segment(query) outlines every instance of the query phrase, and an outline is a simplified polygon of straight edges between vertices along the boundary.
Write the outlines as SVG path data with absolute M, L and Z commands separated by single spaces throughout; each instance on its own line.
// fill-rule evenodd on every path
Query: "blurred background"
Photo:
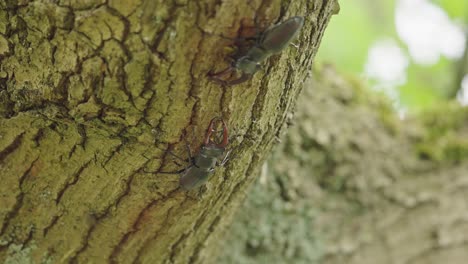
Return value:
M 340 13 L 332 17 L 322 39 L 309 81 L 305 84 L 289 127 L 285 131 L 274 153 L 264 165 L 256 183 L 250 191 L 231 228 L 219 263 L 366 264 L 391 264 L 396 263 L 419 264 L 466 264 L 468 257 L 468 136 L 468 66 L 467 37 L 468 0 L 340 0 Z
M 468 1 L 462 0 L 356 0 L 352 1 L 340 1 L 341 9 L 339 15 L 333 17 L 326 31 L 315 61 L 321 63 L 325 62 L 334 64 L 341 73 L 361 76 L 369 82 L 372 88 L 389 96 L 402 117 L 409 111 L 420 111 L 448 100 L 456 100 L 463 105 L 468 105 L 468 59 L 467 44 Z

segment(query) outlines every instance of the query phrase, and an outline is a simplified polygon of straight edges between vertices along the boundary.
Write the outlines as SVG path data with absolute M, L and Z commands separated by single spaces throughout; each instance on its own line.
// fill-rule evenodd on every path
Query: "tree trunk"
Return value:
M 84 1 L 72 0 L 50 1 L 7 0 L 0 3 L 0 262 L 12 263 L 209 263 L 214 261 L 223 231 L 231 222 L 231 218 L 280 132 L 284 129 L 310 67 L 319 42 L 330 16 L 339 8 L 336 1 L 295 1 L 265 0 L 247 4 L 242 1 L 212 1 L 94 0 Z M 298 38 L 299 49 L 289 48 L 268 60 L 264 68 L 245 84 L 232 87 L 223 87 L 207 78 L 207 72 L 227 67 L 225 48 L 233 42 L 221 36 L 235 37 L 245 33 L 256 16 L 264 27 L 296 15 L 305 16 L 305 25 Z M 228 147 L 233 152 L 224 168 L 219 168 L 203 189 L 185 192 L 179 188 L 178 176 L 156 172 L 181 170 L 167 150 L 186 159 L 184 138 L 195 151 L 200 147 L 209 121 L 215 116 L 222 116 L 228 123 L 231 139 Z
M 449 105 L 419 116 L 400 120 L 392 109 L 389 102 L 363 88 L 359 82 L 343 78 L 330 67 L 324 67 L 316 72 L 313 79 L 306 85 L 299 101 L 294 125 L 288 131 L 274 155 L 264 166 L 262 175 L 252 189 L 244 205 L 240 210 L 226 243 L 220 263 L 254 263 L 393 264 L 465 264 L 468 258 L 468 162 L 468 142 L 466 138 L 468 127 L 468 109 L 455 105 Z

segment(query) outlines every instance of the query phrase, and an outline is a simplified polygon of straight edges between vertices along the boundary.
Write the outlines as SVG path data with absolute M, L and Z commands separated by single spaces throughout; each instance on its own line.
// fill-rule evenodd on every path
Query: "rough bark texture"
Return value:
M 230 223 L 232 214 L 241 201 L 279 133 L 283 130 L 312 63 L 312 59 L 330 16 L 338 10 L 337 1 L 282 1 L 278 0 L 248 1 L 128 0 L 69 0 L 49 1 L 7 0 L 0 3 L 0 263 L 210 263 L 216 255 L 223 230 Z M 305 26 L 298 39 L 300 49 L 289 48 L 280 55 L 274 56 L 252 80 L 240 86 L 224 88 L 206 78 L 207 71 L 227 67 L 225 47 L 232 42 L 220 36 L 236 37 L 252 24 L 256 15 L 265 26 L 295 15 L 305 16 Z M 232 136 L 230 147 L 233 151 L 225 168 L 220 168 L 205 187 L 200 190 L 188 192 L 178 189 L 178 176 L 156 173 L 180 169 L 166 150 L 170 148 L 180 156 L 186 157 L 183 138 L 187 139 L 194 150 L 199 147 L 210 118 L 221 115 L 228 122 Z
M 468 109 L 455 105 L 449 105 L 414 118 L 399 120 L 388 102 L 362 88 L 362 84 L 342 78 L 329 66 L 317 71 L 313 79 L 306 85 L 299 101 L 294 124 L 288 131 L 274 155 L 264 166 L 262 175 L 251 191 L 234 224 L 220 263 L 291 263 L 360 264 L 370 263 L 389 264 L 438 264 L 442 263 L 463 264 L 468 260 L 468 145 Z

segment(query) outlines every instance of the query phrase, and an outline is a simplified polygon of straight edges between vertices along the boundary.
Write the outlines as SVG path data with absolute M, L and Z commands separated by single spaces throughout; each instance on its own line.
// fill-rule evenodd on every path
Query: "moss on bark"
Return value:
M 277 134 L 281 131 L 300 91 L 327 23 L 336 8 L 336 1 L 252 1 L 249 5 L 241 2 L 195 1 L 101 0 L 21 1 L 0 1 L 0 182 L 0 261 L 43 263 L 206 263 L 212 261 L 217 252 L 220 236 L 255 176 L 255 172 L 269 152 Z M 220 36 L 235 37 L 253 22 L 256 15 L 266 26 L 294 15 L 306 16 L 306 24 L 298 40 L 301 50 L 290 48 L 266 62 L 264 70 L 256 74 L 252 80 L 236 87 L 223 87 L 207 78 L 206 74 L 212 69 L 226 67 L 224 48 L 233 42 Z M 189 193 L 178 189 L 178 176 L 158 173 L 179 169 L 166 150 L 170 149 L 179 156 L 186 157 L 184 138 L 195 151 L 200 147 L 208 122 L 215 116 L 222 116 L 228 123 L 232 137 L 229 148 L 233 150 L 231 158 L 224 168 L 219 168 L 204 188 Z

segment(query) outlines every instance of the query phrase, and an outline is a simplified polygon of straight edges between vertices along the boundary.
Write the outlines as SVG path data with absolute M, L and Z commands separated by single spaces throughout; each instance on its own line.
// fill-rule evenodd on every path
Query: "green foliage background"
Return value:
M 369 49 L 376 41 L 383 39 L 391 39 L 398 43 L 400 47 L 409 59 L 409 66 L 407 70 L 407 82 L 397 88 L 400 95 L 399 101 L 404 107 L 414 111 L 424 110 L 442 102 L 453 99 L 459 86 L 457 82 L 457 73 L 461 63 L 442 57 L 436 64 L 429 66 L 419 65 L 410 59 L 406 44 L 399 39 L 395 26 L 395 9 L 398 1 L 392 0 L 383 0 L 379 1 L 369 0 L 340 1 L 341 8 L 340 13 L 332 19 L 323 39 L 316 61 L 320 63 L 328 62 L 335 64 L 340 71 L 355 76 L 363 73 Z M 432 3 L 438 5 L 449 15 L 451 19 L 465 26 L 466 30 L 468 11 L 468 0 L 433 0 Z

